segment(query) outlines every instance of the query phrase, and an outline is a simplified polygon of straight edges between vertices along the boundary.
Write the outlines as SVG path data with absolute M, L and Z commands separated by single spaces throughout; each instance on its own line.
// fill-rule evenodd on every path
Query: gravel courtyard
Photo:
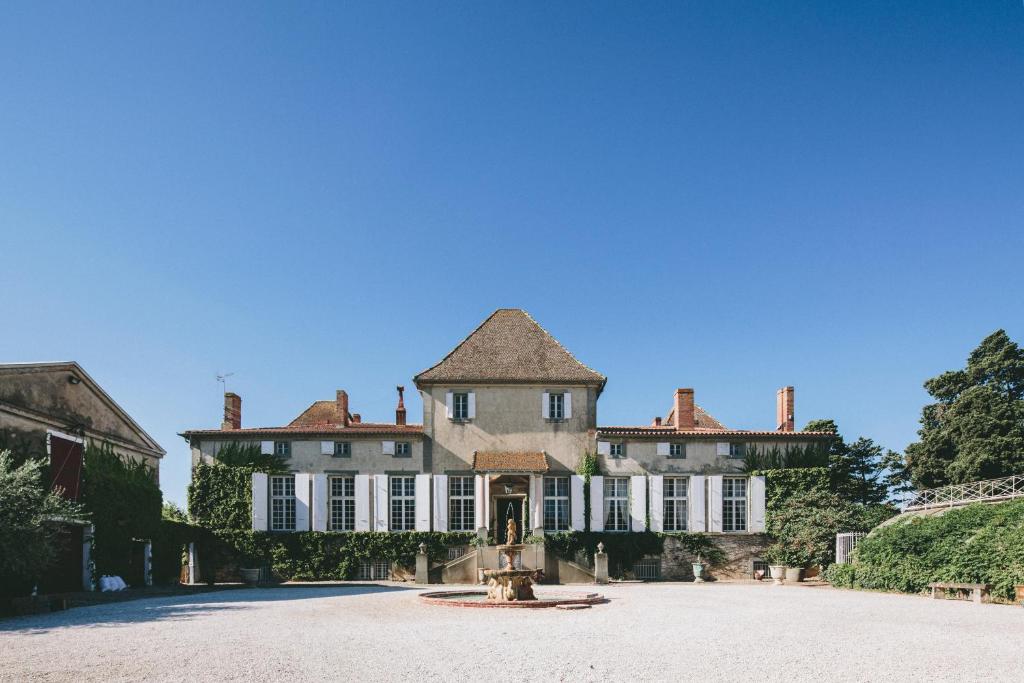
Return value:
M 0 680 L 224 680 L 423 679 L 604 680 L 855 680 L 859 681 L 1020 680 L 1024 672 L 1024 609 L 812 587 L 745 584 L 634 584 L 603 587 L 610 603 L 579 611 L 470 609 L 421 605 L 419 590 L 399 585 L 300 587 L 248 589 L 93 606 L 60 613 L 0 620 Z M 587 587 L 552 587 L 549 591 L 585 591 Z

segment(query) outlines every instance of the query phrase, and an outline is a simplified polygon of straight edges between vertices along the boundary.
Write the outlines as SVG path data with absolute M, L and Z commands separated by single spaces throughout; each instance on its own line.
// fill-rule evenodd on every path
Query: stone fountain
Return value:
M 533 590 L 533 581 L 537 573 L 534 569 L 515 569 L 515 555 L 527 547 L 523 544 L 516 544 L 517 536 L 517 526 L 514 519 L 508 518 L 505 544 L 497 546 L 497 550 L 506 556 L 508 566 L 504 569 L 484 570 L 483 575 L 487 582 L 487 600 L 493 602 L 511 602 L 536 600 Z

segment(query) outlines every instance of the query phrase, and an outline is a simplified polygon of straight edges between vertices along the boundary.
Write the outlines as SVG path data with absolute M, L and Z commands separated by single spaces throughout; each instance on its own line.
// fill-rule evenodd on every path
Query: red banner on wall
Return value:
M 51 489 L 55 491 L 59 490 L 64 498 L 74 501 L 79 500 L 83 453 L 83 445 L 78 442 L 67 440 L 51 434 L 50 439 L 50 461 Z

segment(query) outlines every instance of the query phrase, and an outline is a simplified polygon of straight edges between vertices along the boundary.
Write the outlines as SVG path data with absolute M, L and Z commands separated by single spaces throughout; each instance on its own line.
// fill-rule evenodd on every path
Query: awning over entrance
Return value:
M 474 455 L 473 467 L 474 471 L 482 473 L 545 473 L 549 470 L 545 452 L 507 451 L 476 451 Z

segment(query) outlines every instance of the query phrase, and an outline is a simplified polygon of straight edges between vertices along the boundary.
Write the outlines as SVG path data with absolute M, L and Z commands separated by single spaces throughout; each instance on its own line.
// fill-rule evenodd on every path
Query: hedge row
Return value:
M 1013 600 L 1015 585 L 1024 585 L 1024 499 L 1000 504 L 977 504 L 949 510 L 934 516 L 911 515 L 875 530 L 857 545 L 852 565 L 833 565 L 826 573 L 826 578 L 836 586 L 885 590 L 915 593 L 925 591 L 930 582 L 991 583 L 993 597 L 1004 600 Z

